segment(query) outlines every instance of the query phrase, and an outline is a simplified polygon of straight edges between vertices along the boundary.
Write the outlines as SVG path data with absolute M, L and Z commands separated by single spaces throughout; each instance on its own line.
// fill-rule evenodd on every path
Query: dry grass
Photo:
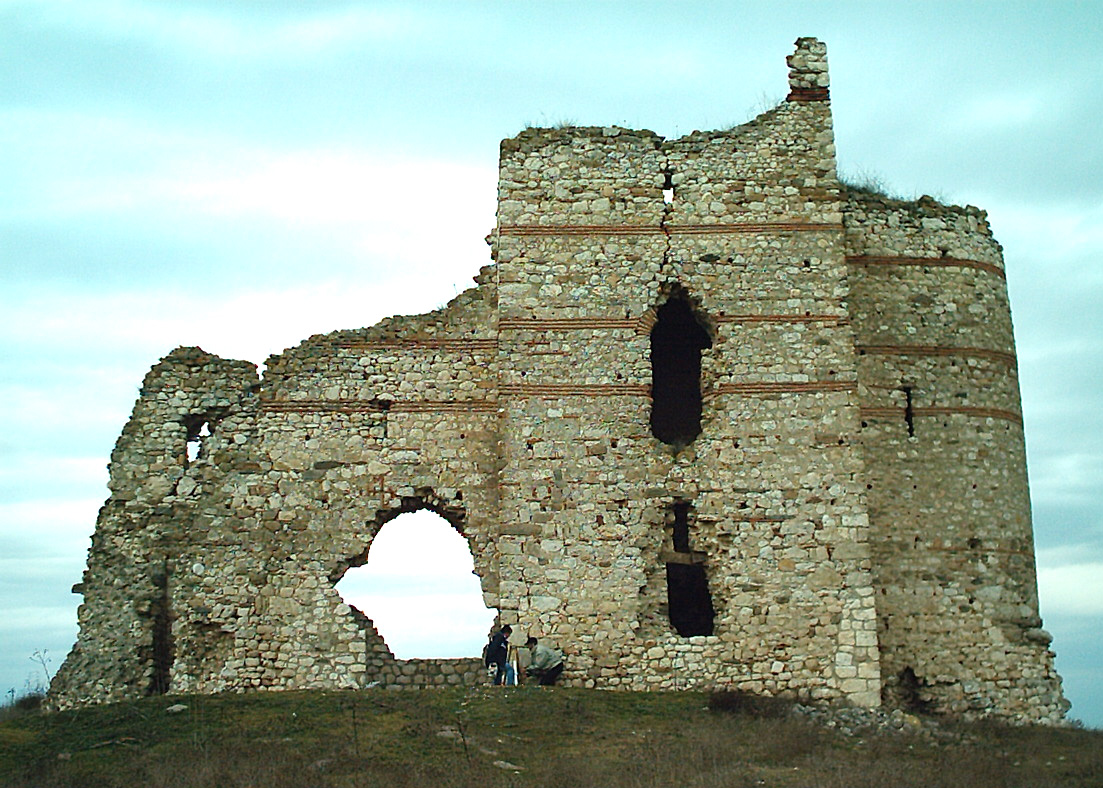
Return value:
M 727 693 L 627 693 L 526 687 L 514 689 L 271 693 L 240 696 L 158 698 L 49 715 L 31 711 L 0 723 L 0 786 L 47 788 L 117 786 L 260 788 L 383 786 L 423 786 L 496 788 L 602 786 L 611 788 L 785 786 L 793 788 L 954 787 L 1103 786 L 1103 734 L 1097 731 L 944 724 L 947 743 L 899 733 L 850 738 L 786 715 L 783 704 Z M 164 710 L 175 701 L 188 705 L 186 712 L 171 715 Z

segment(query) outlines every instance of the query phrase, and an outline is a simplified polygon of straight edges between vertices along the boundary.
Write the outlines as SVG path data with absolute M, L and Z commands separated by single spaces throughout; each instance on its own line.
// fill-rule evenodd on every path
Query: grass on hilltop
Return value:
M 10 714 L 0 725 L 0 786 L 43 788 L 117 786 L 255 788 L 374 786 L 505 787 L 630 786 L 846 788 L 913 787 L 1103 786 L 1103 731 L 942 724 L 952 735 L 939 740 L 900 733 L 847 736 L 801 719 L 778 715 L 776 705 L 716 703 L 706 692 L 642 693 L 523 687 L 388 691 L 280 692 L 214 696 L 160 697 L 51 714 L 33 710 Z M 176 702 L 188 707 L 177 714 L 165 710 Z

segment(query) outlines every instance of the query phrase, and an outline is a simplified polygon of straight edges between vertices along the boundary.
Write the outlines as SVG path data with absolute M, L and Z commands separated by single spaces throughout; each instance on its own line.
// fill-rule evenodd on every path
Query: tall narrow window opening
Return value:
M 174 659 L 174 649 L 172 635 L 172 622 L 169 581 L 168 562 L 166 558 L 162 567 L 153 574 L 152 581 L 157 593 L 151 606 L 150 613 L 152 620 L 152 675 L 148 695 L 159 695 L 169 692 L 171 681 L 171 671 Z
M 678 450 L 690 444 L 701 432 L 702 401 L 700 382 L 702 351 L 712 346 L 711 337 L 697 319 L 684 291 L 679 289 L 657 311 L 657 320 L 651 334 L 652 396 L 651 429 L 656 438 Z
M 689 503 L 684 501 L 674 502 L 672 509 L 673 515 L 672 539 L 674 550 L 678 552 L 688 553 L 690 550 L 688 517 L 689 509 Z
M 907 426 L 909 437 L 914 437 L 915 433 L 914 426 L 913 390 L 911 386 L 906 386 L 902 389 L 905 395 L 905 419 Z
M 666 565 L 668 600 L 668 613 L 672 627 L 682 637 L 714 634 L 714 611 L 704 561 L 704 554 L 691 550 L 689 514 L 691 505 L 687 502 L 680 501 L 674 503 L 671 509 L 671 521 L 673 553 L 669 554 Z

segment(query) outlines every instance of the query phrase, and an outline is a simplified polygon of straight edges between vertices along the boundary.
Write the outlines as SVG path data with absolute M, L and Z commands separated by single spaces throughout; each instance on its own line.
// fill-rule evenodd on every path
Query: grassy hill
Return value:
M 1075 786 L 1103 786 L 1103 731 L 956 724 L 896 716 L 877 729 L 861 729 L 861 715 L 830 718 L 835 728 L 793 714 L 790 708 L 727 693 L 636 693 L 521 687 L 391 691 L 287 692 L 213 696 L 164 696 L 55 714 L 8 712 L 0 727 L 0 785 L 39 788 L 117 786 L 260 788 L 372 786 L 588 787 L 657 786 L 701 787 L 786 786 L 805 788 Z

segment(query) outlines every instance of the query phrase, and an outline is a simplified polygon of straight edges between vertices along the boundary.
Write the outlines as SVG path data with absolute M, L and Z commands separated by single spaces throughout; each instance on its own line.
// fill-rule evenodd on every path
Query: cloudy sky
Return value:
M 673 136 L 740 123 L 785 96 L 788 55 L 797 36 L 815 35 L 828 43 L 840 171 L 852 178 L 876 178 L 898 193 L 984 207 L 1005 250 L 1017 338 L 1033 497 L 1042 607 L 1076 718 L 1103 727 L 1103 392 L 1103 144 L 1102 3 L 660 2 L 298 2 L 146 0 L 0 0 L 0 405 L 7 422 L 0 436 L 0 690 L 21 690 L 37 668 L 33 652 L 46 650 L 54 671 L 74 640 L 76 598 L 68 590 L 80 577 L 97 509 L 107 495 L 105 463 L 149 366 L 179 344 L 258 363 L 313 333 L 370 325 L 388 314 L 435 309 L 465 287 L 489 254 L 482 239 L 493 225 L 498 142 L 529 125 L 625 125 Z

